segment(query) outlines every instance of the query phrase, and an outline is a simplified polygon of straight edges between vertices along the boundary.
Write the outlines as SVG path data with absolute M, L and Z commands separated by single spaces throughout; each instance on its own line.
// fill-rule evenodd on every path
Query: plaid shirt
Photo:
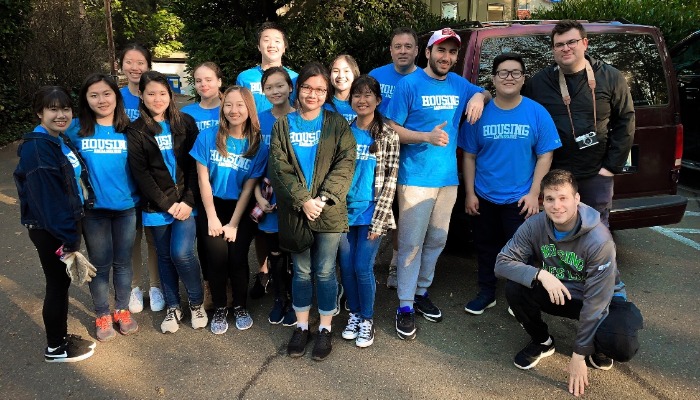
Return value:
M 369 232 L 382 235 L 388 232 L 389 229 L 396 229 L 396 225 L 393 214 L 392 205 L 396 190 L 397 178 L 399 166 L 399 151 L 400 147 L 398 134 L 393 130 L 385 120 L 383 126 L 383 130 L 376 139 L 378 148 L 375 154 L 376 158 L 375 179 L 374 185 L 375 189 L 375 201 L 376 203 Z

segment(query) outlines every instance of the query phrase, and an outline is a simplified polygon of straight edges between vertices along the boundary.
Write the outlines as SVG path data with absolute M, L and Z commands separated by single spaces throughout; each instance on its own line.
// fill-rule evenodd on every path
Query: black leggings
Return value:
M 290 267 L 290 259 L 289 254 L 280 250 L 279 245 L 279 236 L 277 232 L 261 232 L 267 245 L 268 253 L 269 266 L 275 298 L 285 301 L 291 301 L 291 284 L 292 270 Z
M 232 289 L 232 306 L 246 308 L 249 278 L 248 252 L 255 232 L 255 224 L 245 212 L 241 218 L 238 228 L 235 242 L 227 242 L 222 235 L 214 237 L 207 234 L 203 240 L 207 255 L 208 270 L 207 275 L 212 296 L 213 303 L 216 308 L 226 307 L 227 302 L 226 285 L 230 278 Z M 222 225 L 227 224 L 230 220 L 237 204 L 237 200 L 226 200 L 214 197 L 214 205 L 218 218 Z M 208 220 L 206 214 L 202 209 L 197 218 L 199 224 L 203 224 L 203 229 L 208 232 Z
M 67 320 L 68 312 L 70 279 L 66 273 L 66 266 L 55 253 L 55 252 L 63 243 L 44 229 L 30 229 L 28 233 L 30 238 L 37 250 L 46 281 L 46 290 L 42 312 L 43 320 L 45 327 L 48 346 L 53 348 L 63 344 L 67 335 Z

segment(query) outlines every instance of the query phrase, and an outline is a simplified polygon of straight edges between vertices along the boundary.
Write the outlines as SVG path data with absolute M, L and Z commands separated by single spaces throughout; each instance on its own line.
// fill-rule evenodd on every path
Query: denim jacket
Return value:
M 80 241 L 78 223 L 84 215 L 84 207 L 81 201 L 73 167 L 61 149 L 61 139 L 42 132 L 32 132 L 24 135 L 23 140 L 18 149 L 19 163 L 13 175 L 20 200 L 21 223 L 29 229 L 44 229 L 62 242 L 66 251 L 79 251 Z M 94 195 L 88 183 L 84 191 L 87 208 L 94 200 Z M 82 182 L 89 182 L 84 162 L 79 158 L 78 153 L 74 150 L 83 167 Z

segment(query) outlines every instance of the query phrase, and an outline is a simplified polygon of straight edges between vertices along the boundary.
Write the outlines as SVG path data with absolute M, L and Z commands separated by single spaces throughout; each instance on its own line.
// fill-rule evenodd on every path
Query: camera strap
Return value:
M 562 99 L 566 106 L 574 138 L 576 138 L 576 136 L 572 116 L 570 109 L 571 98 L 569 92 L 562 69 L 558 67 L 559 75 L 559 83 Z M 596 84 L 593 70 L 589 61 L 585 60 L 585 67 L 588 84 L 591 90 L 593 105 L 593 109 L 594 131 L 596 131 L 597 118 L 596 111 L 596 103 L 595 90 Z

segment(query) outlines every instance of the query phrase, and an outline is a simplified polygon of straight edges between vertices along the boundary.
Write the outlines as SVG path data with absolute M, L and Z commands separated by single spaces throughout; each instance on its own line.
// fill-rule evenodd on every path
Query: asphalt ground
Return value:
M 417 317 L 418 339 L 402 342 L 393 331 L 397 293 L 384 287 L 391 250 L 388 241 L 383 242 L 377 261 L 376 344 L 363 350 L 339 337 L 347 316 L 345 312 L 333 320 L 334 345 L 332 354 L 323 363 L 311 360 L 310 353 L 299 359 L 288 359 L 285 349 L 292 329 L 268 324 L 267 316 L 273 302 L 270 295 L 248 302 L 255 324 L 248 331 L 237 331 L 232 323 L 228 333 L 216 337 L 207 329 L 196 331 L 190 328 L 188 315 L 177 334 L 164 335 L 158 330 L 165 313 L 147 311 L 134 315 L 140 326 L 138 334 L 98 344 L 93 358 L 75 364 L 49 364 L 42 361 L 45 338 L 41 312 L 45 284 L 37 254 L 20 222 L 12 173 L 17 162 L 16 143 L 0 149 L 0 311 L 0 399 L 162 399 L 179 398 L 324 399 L 328 398 L 487 399 L 559 399 L 568 397 L 565 368 L 571 353 L 576 321 L 544 316 L 557 343 L 557 352 L 528 372 L 513 367 L 513 356 L 529 341 L 524 331 L 508 313 L 501 286 L 496 306 L 477 317 L 463 312 L 464 303 L 476 294 L 476 263 L 472 247 L 465 241 L 458 251 L 441 255 L 430 294 L 443 311 L 444 321 L 436 324 Z M 617 364 L 609 371 L 590 370 L 590 385 L 583 397 L 593 399 L 697 399 L 700 388 L 700 316 L 698 274 L 700 270 L 700 192 L 696 189 L 682 188 L 679 192 L 689 198 L 688 212 L 682 223 L 659 230 L 643 229 L 615 232 L 619 265 L 631 299 L 641 308 L 646 328 L 640 332 L 641 350 L 630 363 Z M 87 285 L 70 289 L 69 332 L 94 337 L 94 315 Z

